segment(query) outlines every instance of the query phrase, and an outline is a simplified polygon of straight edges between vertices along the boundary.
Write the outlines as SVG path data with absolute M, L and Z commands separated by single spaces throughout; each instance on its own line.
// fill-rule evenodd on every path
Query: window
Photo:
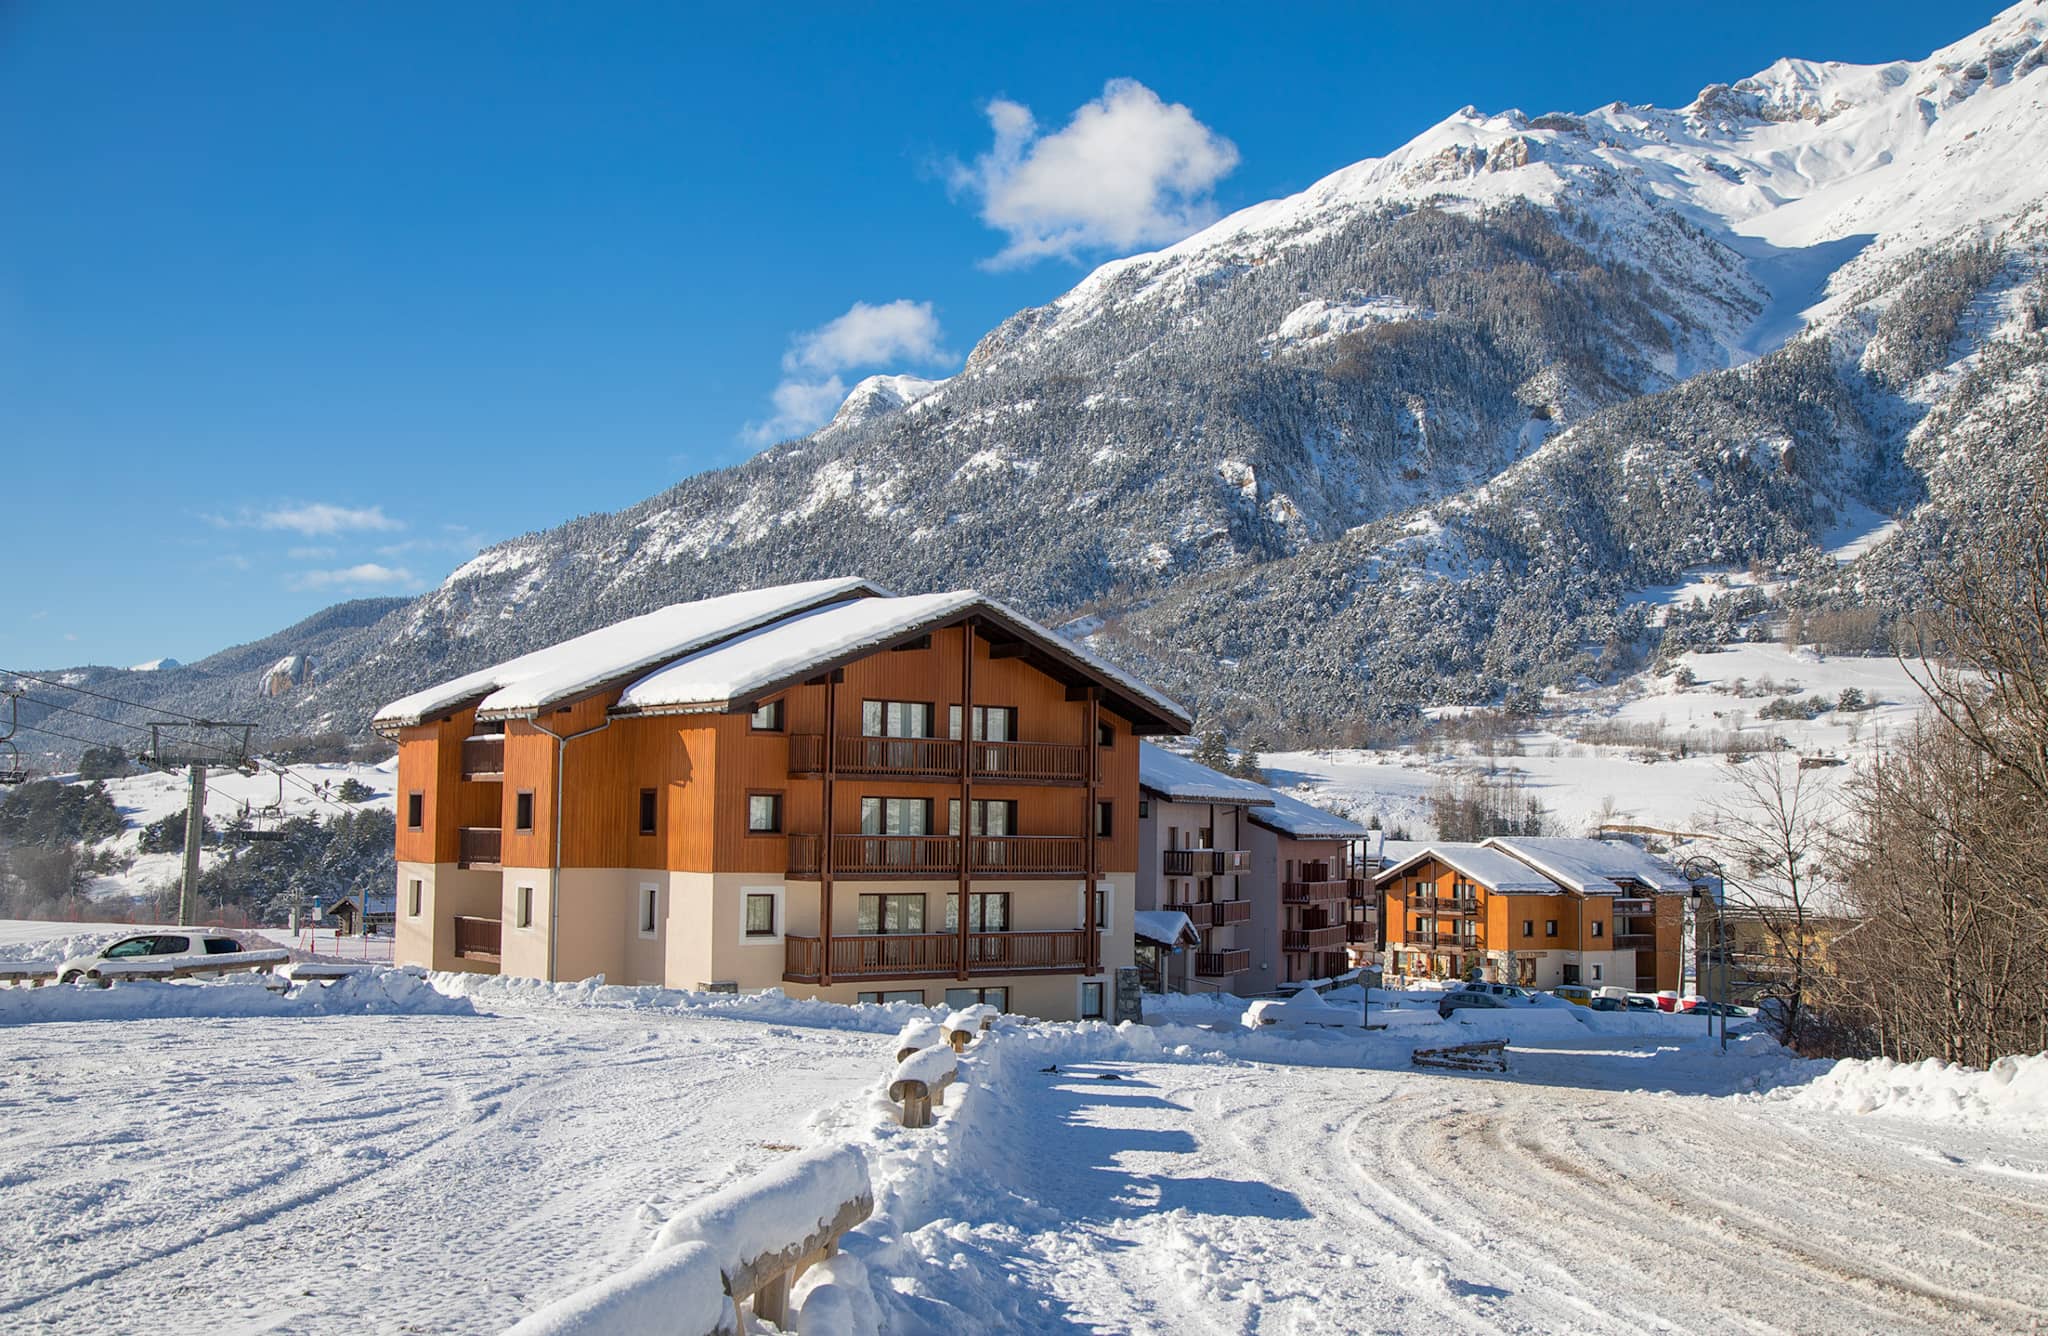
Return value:
M 1558 936 L 1558 921 L 1554 919 L 1545 920 L 1545 936 L 1548 938 L 1554 938 Z
M 972 803 L 970 836 L 1008 836 L 1017 834 L 1017 803 L 1013 800 L 990 800 L 974 799 Z M 948 817 L 948 835 L 960 835 L 960 801 L 952 798 L 949 802 Z
M 657 821 L 658 801 L 657 790 L 650 788 L 644 788 L 639 791 L 639 833 L 644 836 L 650 836 L 657 833 Z
M 411 830 L 419 830 L 423 828 L 424 793 L 419 791 L 408 792 L 406 811 L 407 828 Z
M 239 953 L 243 949 L 241 943 L 231 938 L 205 938 L 204 943 L 205 954 L 228 954 Z
M 1523 920 L 1521 926 L 1521 936 L 1524 938 L 1532 938 L 1534 934 L 1533 920 Z
M 1195 900 L 1200 903 L 1211 903 L 1214 899 L 1214 877 L 1202 877 L 1195 880 Z
M 946 988 L 944 996 L 945 1006 L 954 1009 L 985 1003 L 1007 1012 L 1007 987 L 992 987 L 980 988 Z
M 1098 930 L 1105 930 L 1110 923 L 1109 914 L 1110 906 L 1106 887 L 1098 886 L 1094 893 L 1094 921 Z
M 1139 817 L 1141 820 L 1148 819 L 1150 815 L 1149 810 L 1149 800 L 1141 798 L 1139 802 Z
M 912 990 L 866 991 L 857 993 L 857 1003 L 885 1004 L 902 1002 L 920 1006 L 924 1004 L 925 996 L 923 989 L 910 989 Z
M 521 832 L 531 832 L 534 828 L 534 816 L 535 808 L 533 791 L 523 790 L 517 792 L 515 802 L 515 830 Z
M 1095 833 L 1098 838 L 1110 838 L 1113 833 L 1113 807 L 1111 802 L 1106 800 L 1097 802 L 1096 809 Z
M 969 892 L 969 932 L 1008 932 L 1010 925 L 1010 897 L 1008 893 L 982 892 Z M 944 928 L 950 932 L 958 931 L 958 892 L 946 895 Z
M 1603 937 L 1605 924 L 1601 921 L 1595 921 L 1591 923 L 1591 936 L 1596 939 Z
M 1568 985 L 1577 985 L 1580 981 L 1580 969 L 1575 963 L 1564 963 L 1562 967 L 1562 982 Z
M 992 706 L 974 706 L 973 711 L 973 741 L 1008 742 L 1017 740 L 1017 711 L 1014 707 Z M 949 738 L 959 740 L 962 717 L 962 706 L 954 705 L 949 707 Z
M 776 895 L 771 892 L 748 892 L 745 897 L 745 935 L 750 938 L 761 937 L 772 937 L 776 935 Z
M 749 723 L 750 730 L 764 732 L 782 732 L 784 728 L 784 703 L 780 698 L 759 704 L 751 713 Z
M 1593 982 L 1597 983 L 1601 981 L 1603 977 L 1603 968 L 1601 964 L 1597 963 L 1591 965 L 1591 978 Z
M 1113 725 L 1107 722 L 1098 722 L 1098 746 L 1103 747 L 1113 747 L 1115 743 L 1115 733 Z
M 515 895 L 515 927 L 522 929 L 530 929 L 533 925 L 533 888 L 529 886 L 518 886 Z
M 859 897 L 857 912 L 857 931 L 865 934 L 920 933 L 924 931 L 925 896 L 920 893 L 864 894 Z
M 644 937 L 653 937 L 657 931 L 659 891 L 658 885 L 642 883 L 639 888 L 639 934 Z
M 863 797 L 861 801 L 862 834 L 867 835 L 888 835 L 921 836 L 930 833 L 932 800 L 920 798 Z
M 1083 982 L 1081 986 L 1081 998 L 1080 1013 L 1081 1019 L 1104 1020 L 1103 1000 L 1104 996 L 1104 985 L 1099 982 Z
M 190 952 L 190 940 L 184 936 L 159 936 L 154 939 L 149 955 L 181 955 Z
M 778 793 L 751 793 L 748 797 L 748 820 L 747 829 L 749 834 L 776 834 L 782 832 L 782 795 Z
M 933 706 L 927 702 L 864 700 L 862 704 L 862 731 L 864 736 L 903 738 L 928 738 L 932 736 Z
M 130 939 L 120 942 L 104 951 L 101 956 L 105 959 L 122 959 L 150 955 L 156 938 L 145 936 Z
M 422 912 L 423 884 L 421 879 L 410 879 L 408 890 L 408 917 L 419 918 Z

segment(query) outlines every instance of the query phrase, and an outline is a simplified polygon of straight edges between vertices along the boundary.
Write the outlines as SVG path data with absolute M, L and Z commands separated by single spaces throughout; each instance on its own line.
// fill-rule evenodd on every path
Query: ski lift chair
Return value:
M 0 785 L 17 785 L 25 782 L 28 777 L 26 771 L 22 766 L 18 749 L 12 742 L 0 738 Z

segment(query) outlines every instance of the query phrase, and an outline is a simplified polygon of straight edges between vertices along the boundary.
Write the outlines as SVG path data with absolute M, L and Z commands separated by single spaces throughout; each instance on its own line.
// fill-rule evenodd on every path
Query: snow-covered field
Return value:
M 1698 830 L 1701 813 L 1714 801 L 1738 802 L 1734 767 L 1720 754 L 1651 759 L 1641 746 L 1581 741 L 1572 735 L 1585 726 L 1609 723 L 1642 726 L 1699 746 L 1715 735 L 1740 730 L 1761 744 L 1783 740 L 1777 751 L 1787 756 L 1840 758 L 1843 766 L 1809 772 L 1822 788 L 1835 789 L 1860 770 L 1883 743 L 1906 732 L 1925 705 L 1910 668 L 1891 658 L 1824 655 L 1774 644 L 1755 644 L 1676 656 L 1697 678 L 1683 689 L 1669 679 L 1642 675 L 1616 688 L 1567 699 L 1558 717 L 1485 755 L 1472 745 L 1451 745 L 1437 751 L 1341 749 L 1270 753 L 1263 758 L 1269 780 L 1312 801 L 1360 817 L 1376 813 L 1387 828 L 1405 828 L 1416 838 L 1431 838 L 1430 794 L 1451 779 L 1473 775 L 1519 776 L 1527 791 L 1546 806 L 1562 834 L 1584 834 L 1603 818 L 1680 832 Z M 1837 700 L 1844 688 L 1854 688 L 1876 704 L 1861 711 L 1829 711 L 1812 720 L 1758 720 L 1758 711 L 1775 696 L 1732 695 L 1738 683 L 1751 692 L 1763 680 L 1797 688 L 1795 698 L 1821 695 Z

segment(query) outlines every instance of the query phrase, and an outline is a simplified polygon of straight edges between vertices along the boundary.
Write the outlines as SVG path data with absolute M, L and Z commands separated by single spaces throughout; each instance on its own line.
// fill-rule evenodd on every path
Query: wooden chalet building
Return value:
M 1561 984 L 1614 985 L 1645 992 L 1679 988 L 1686 904 L 1694 885 L 1685 876 L 1631 843 L 1590 839 L 1517 837 L 1427 845 L 1397 860 L 1375 878 L 1383 903 L 1389 971 L 1413 977 L 1466 978 L 1477 968 L 1487 979 L 1548 990 Z
M 896 598 L 858 579 L 781 586 L 670 606 L 425 690 L 384 707 L 375 726 L 399 744 L 397 961 L 545 979 L 791 991 L 837 1001 L 906 999 L 936 1005 L 980 1000 L 1053 1019 L 1108 1014 L 1114 969 L 1130 963 L 1137 849 L 1138 737 L 1186 732 L 1190 722 L 1177 705 L 1020 614 L 972 591 Z
M 1266 915 L 1268 934 L 1258 937 L 1252 888 L 1251 831 L 1246 819 L 1248 808 L 1271 806 L 1275 796 L 1261 784 L 1221 773 L 1151 743 L 1140 743 L 1138 910 L 1183 913 L 1201 940 L 1192 950 L 1160 958 L 1157 974 L 1146 981 L 1159 991 L 1255 993 L 1269 989 L 1277 957 L 1271 910 Z

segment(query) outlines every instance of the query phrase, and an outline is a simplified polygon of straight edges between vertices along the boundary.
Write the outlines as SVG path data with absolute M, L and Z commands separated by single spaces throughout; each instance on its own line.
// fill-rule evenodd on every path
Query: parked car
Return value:
M 120 939 L 94 953 L 68 959 L 59 968 L 59 980 L 66 983 L 98 977 L 101 962 L 140 959 L 175 961 L 242 952 L 247 949 L 239 940 L 209 929 L 188 929 L 178 932 L 141 934 Z
M 1725 1016 L 1732 1019 L 1745 1019 L 1755 1015 L 1751 1009 L 1736 1005 L 1704 1000 L 1699 1000 L 1692 1009 L 1692 1014 L 1715 1016 Z
M 1509 1007 L 1517 1002 L 1532 1003 L 1535 997 L 1528 990 L 1512 985 L 1481 983 L 1467 983 L 1445 993 L 1437 1005 L 1441 1017 L 1448 1020 L 1454 1010 L 1468 1008 L 1481 1009 Z
M 1564 984 L 1556 987 L 1551 990 L 1554 995 L 1573 1004 L 1581 1006 L 1590 1006 L 1595 998 L 1595 992 L 1589 987 L 1577 984 Z

